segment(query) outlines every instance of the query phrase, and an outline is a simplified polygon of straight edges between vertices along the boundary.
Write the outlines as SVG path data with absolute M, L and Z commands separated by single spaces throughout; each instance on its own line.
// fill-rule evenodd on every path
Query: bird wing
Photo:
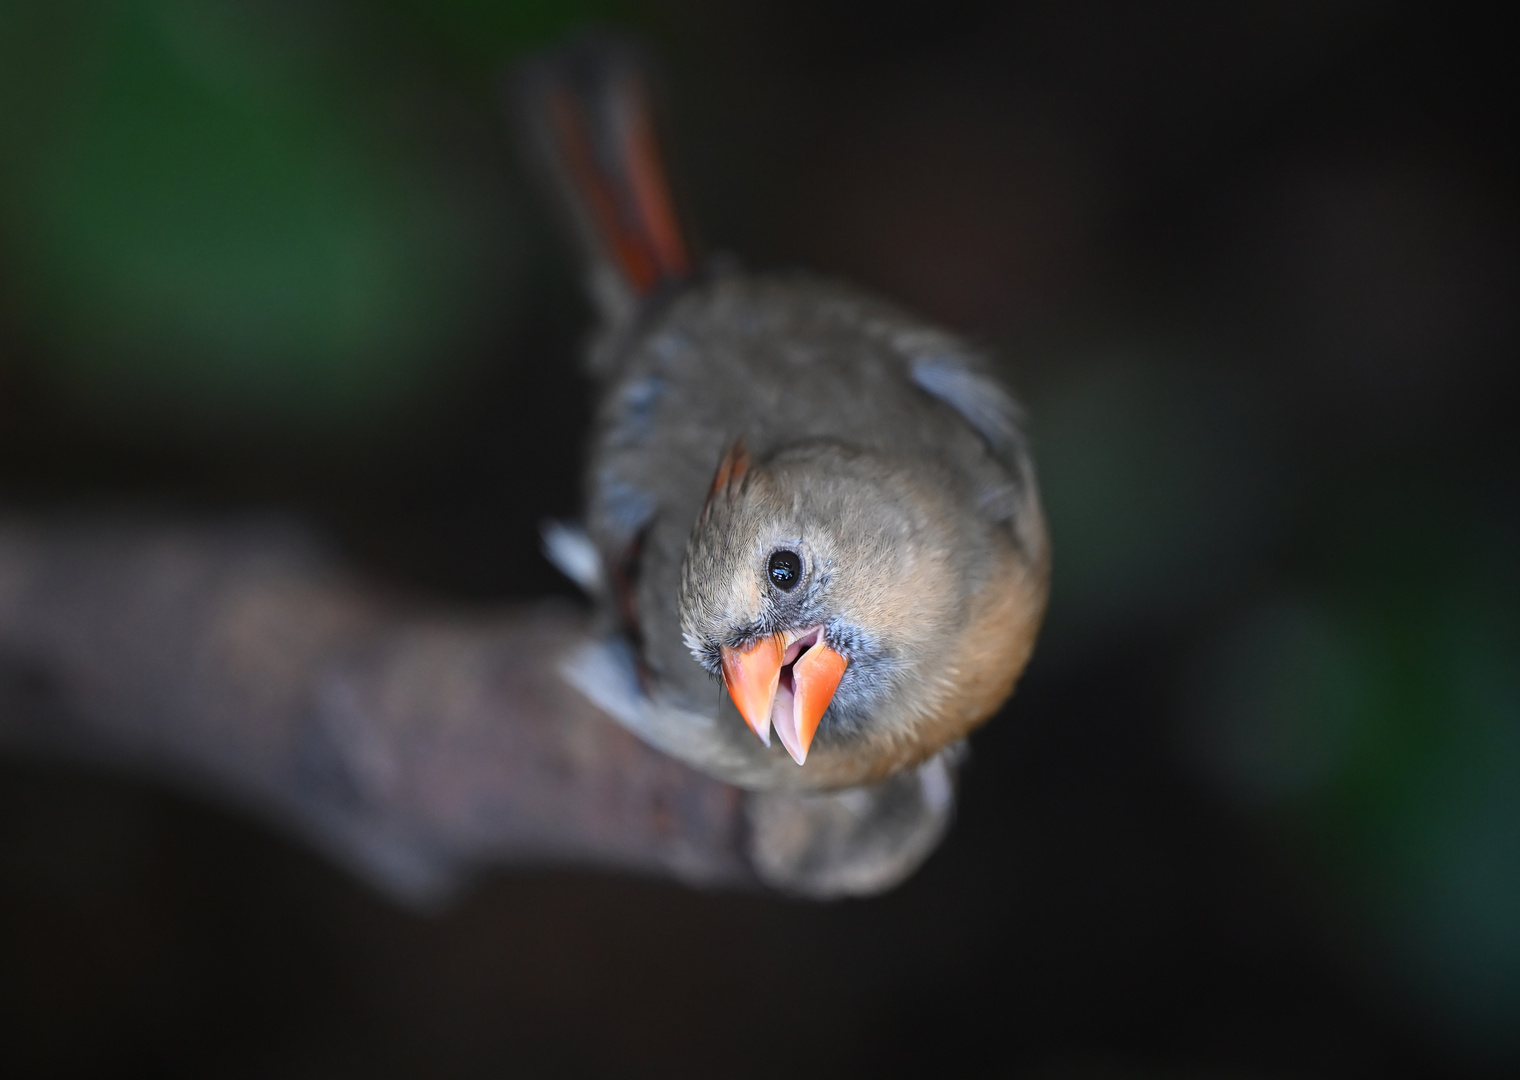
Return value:
M 1046 539 L 1032 460 L 1024 430 L 1024 410 L 994 377 L 976 368 L 964 352 L 948 352 L 916 357 L 910 363 L 911 380 L 921 389 L 953 408 L 983 439 L 1014 482 L 990 487 L 980 495 L 981 510 L 994 520 L 1004 521 L 1013 531 L 1023 552 L 1035 563 L 1045 558 Z

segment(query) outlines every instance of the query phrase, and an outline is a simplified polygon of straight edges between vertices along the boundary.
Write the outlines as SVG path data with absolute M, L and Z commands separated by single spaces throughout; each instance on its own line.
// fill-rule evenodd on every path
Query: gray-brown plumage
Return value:
M 694 272 L 660 173 L 643 84 L 625 52 L 593 48 L 538 66 L 524 78 L 530 121 L 592 256 L 590 276 L 605 319 L 589 352 L 601 395 L 590 456 L 586 529 L 595 558 L 562 529 L 550 538 L 559 560 L 605 599 L 608 638 L 576 661 L 571 675 L 593 698 L 658 747 L 716 776 L 755 790 L 827 790 L 869 784 L 930 758 L 968 733 L 1006 700 L 1029 655 L 1045 604 L 1048 550 L 1036 484 L 1016 405 L 971 350 L 954 337 L 848 286 L 807 274 L 753 275 L 720 265 Z

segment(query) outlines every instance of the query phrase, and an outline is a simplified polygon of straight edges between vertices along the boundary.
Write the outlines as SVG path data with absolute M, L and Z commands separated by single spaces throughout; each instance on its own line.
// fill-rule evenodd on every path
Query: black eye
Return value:
M 789 591 L 794 588 L 800 579 L 801 569 L 801 558 L 792 551 L 781 550 L 771 554 L 768 565 L 768 572 L 771 584 L 784 591 Z

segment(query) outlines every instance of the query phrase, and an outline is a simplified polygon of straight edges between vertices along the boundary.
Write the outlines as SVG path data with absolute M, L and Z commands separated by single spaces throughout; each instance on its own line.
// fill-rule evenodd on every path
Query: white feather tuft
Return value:
M 605 588 L 605 578 L 600 553 L 583 529 L 560 522 L 547 520 L 541 527 L 544 555 L 551 563 L 584 591 L 594 597 L 601 596 Z

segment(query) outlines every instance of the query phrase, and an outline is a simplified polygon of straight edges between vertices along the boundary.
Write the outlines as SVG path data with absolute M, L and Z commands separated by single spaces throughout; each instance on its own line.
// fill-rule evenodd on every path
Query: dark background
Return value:
M 8 1075 L 417 1076 L 537 1075 L 1502 1076 L 1520 1067 L 1520 432 L 1515 420 L 1520 259 L 1511 41 L 1459 5 L 998 3 L 376 0 L 243 5 L 205 0 L 0 0 L 0 506 L 16 512 L 121 504 L 210 519 L 271 511 L 307 521 L 384 588 L 469 607 L 570 590 L 537 555 L 540 518 L 574 515 L 588 392 L 573 359 L 591 313 L 500 118 L 496 78 L 507 62 L 593 23 L 636 29 L 661 56 L 681 189 L 706 242 L 761 267 L 806 265 L 869 285 L 993 348 L 1028 407 L 1056 548 L 1055 592 L 1047 629 L 1015 700 L 973 743 L 958 826 L 920 875 L 886 899 L 819 906 L 572 871 L 503 871 L 442 914 L 405 912 L 259 824 L 132 779 L 29 760 L 0 760 L 0 1056 Z

